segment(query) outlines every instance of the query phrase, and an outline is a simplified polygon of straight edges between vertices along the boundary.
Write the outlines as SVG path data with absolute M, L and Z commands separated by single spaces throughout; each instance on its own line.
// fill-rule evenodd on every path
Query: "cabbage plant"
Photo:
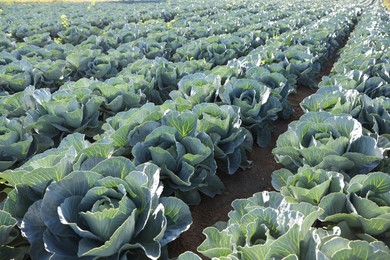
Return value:
M 20 44 L 15 50 L 11 52 L 13 56 L 17 58 L 19 62 L 20 61 L 24 63 L 26 62 L 30 64 L 31 65 L 49 59 L 50 59 L 51 52 L 45 49 L 46 48 L 41 48 L 37 46 L 32 45 Z
M 288 169 L 294 172 L 300 167 L 306 164 L 315 168 L 336 171 L 340 171 L 352 175 L 369 172 L 376 167 L 383 158 L 384 149 L 379 147 L 377 138 L 363 134 L 363 129 L 361 124 L 350 116 L 334 116 L 327 112 L 311 112 L 305 114 L 297 121 L 290 123 L 287 131 L 278 137 L 276 146 L 273 150 L 276 160 L 281 163 Z
M 308 47 L 299 45 L 295 45 L 291 47 L 284 51 L 282 55 L 277 58 L 280 60 L 287 59 L 289 63 L 286 69 L 289 73 L 297 75 L 297 82 L 305 86 L 310 87 L 317 87 L 317 83 L 314 79 L 316 75 L 321 71 L 321 65 L 319 61 L 319 56 L 314 53 L 311 53 Z
M 301 102 L 301 106 L 305 112 L 312 111 L 310 112 L 319 111 L 327 111 L 334 115 L 349 114 L 360 122 L 365 129 L 373 133 L 381 135 L 390 133 L 390 99 L 385 97 L 380 97 L 373 99 L 364 94 L 359 93 L 356 89 L 351 89 L 345 90 L 336 86 L 328 86 L 321 88 L 314 94 L 306 98 Z
M 34 83 L 35 88 L 51 88 L 52 92 L 57 90 L 65 81 L 71 72 L 66 66 L 66 62 L 63 60 L 58 60 L 54 61 L 46 60 L 39 63 L 35 64 L 32 72 Z
M 281 193 L 287 202 L 293 203 L 296 202 L 305 202 L 317 206 L 323 197 L 331 193 L 339 192 L 343 192 L 346 185 L 343 175 L 340 173 L 322 170 L 313 168 L 306 165 L 298 169 L 298 173 L 294 174 L 288 170 L 283 168 L 272 173 L 272 186 Z
M 67 134 L 77 132 L 86 133 L 90 135 L 94 135 L 94 131 L 97 131 L 99 124 L 99 109 L 105 98 L 95 95 L 93 95 L 92 90 L 85 88 L 82 89 L 76 89 L 72 91 L 62 90 L 57 91 L 53 94 L 47 91 L 42 91 L 33 95 L 37 103 L 35 109 L 30 109 L 27 113 L 26 120 L 26 124 L 41 135 L 51 138 L 57 143 Z
M 18 245 L 15 243 L 20 234 L 17 228 L 17 220 L 11 216 L 8 212 L 0 209 L 0 259 L 23 259 L 27 255 L 28 251 L 28 245 Z
M 299 258 L 302 252 L 301 245 L 303 245 L 311 227 L 314 222 L 323 211 L 319 208 L 306 203 L 292 204 L 287 203 L 279 193 L 273 192 L 263 192 L 254 194 L 251 198 L 235 200 L 232 204 L 233 209 L 229 214 L 229 218 L 228 222 L 217 222 L 214 227 L 208 227 L 203 232 L 206 236 L 206 240 L 198 247 L 198 251 L 205 256 L 210 258 L 231 259 L 283 259 L 288 257 Z
M 35 108 L 36 102 L 33 96 L 35 92 L 39 92 L 41 90 L 36 90 L 33 86 L 29 86 L 23 91 L 12 94 L 8 94 L 0 97 L 0 114 L 10 119 L 15 118 L 20 118 L 26 115 L 26 112 L 30 109 Z
M 181 114 L 182 124 L 176 125 L 179 120 L 169 120 L 168 125 L 163 125 L 155 129 L 147 135 L 143 141 L 135 144 L 131 151 L 136 165 L 150 161 L 161 167 L 161 173 L 164 186 L 164 192 L 167 196 L 173 193 L 178 197 L 182 199 L 188 204 L 199 204 L 201 199 L 199 191 L 211 197 L 221 193 L 224 187 L 220 179 L 216 175 L 216 163 L 214 159 L 213 148 L 213 143 L 210 137 L 204 133 L 195 134 L 195 124 L 188 121 L 189 117 Z M 192 114 L 192 120 L 196 122 L 196 117 Z
M 16 119 L 8 119 L 4 117 L 0 117 L 0 171 L 5 170 L 26 159 L 33 155 L 36 150 L 36 144 L 32 135 L 30 132 L 25 130 L 25 127 L 22 120 Z
M 228 48 L 225 43 L 211 43 L 211 44 L 207 46 L 207 50 L 209 58 L 208 61 L 213 63 L 217 65 L 221 65 L 225 64 L 230 60 L 234 58 L 237 58 L 237 52 L 233 49 Z
M 187 230 L 192 222 L 188 206 L 176 198 L 160 197 L 162 190 L 159 180 L 159 168 L 153 164 L 143 164 L 136 167 L 127 159 L 120 157 L 103 160 L 89 171 L 74 171 L 59 181 L 53 182 L 48 186 L 42 199 L 37 201 L 29 208 L 22 221 L 20 229 L 31 245 L 30 254 L 32 258 L 52 257 L 69 258 L 112 258 L 147 257 L 151 259 L 158 259 L 167 244 L 178 237 L 183 231 Z
M 138 47 L 134 47 L 133 48 L 131 44 L 122 44 L 117 48 L 108 50 L 108 54 L 115 60 L 118 62 L 118 70 L 121 70 L 131 63 L 132 63 L 139 59 L 142 59 L 144 56 L 141 51 Z
M 195 106 L 191 111 L 198 117 L 197 128 L 197 132 L 205 132 L 210 136 L 214 144 L 214 156 L 220 164 L 221 169 L 229 174 L 233 174 L 240 168 L 245 169 L 249 168 L 252 162 L 248 160 L 246 153 L 252 150 L 253 143 L 253 139 L 251 134 L 248 130 L 241 126 L 240 111 L 239 107 L 227 105 L 223 105 L 219 106 L 213 103 L 202 103 Z
M 16 61 L 4 66 L 0 66 L 0 91 L 6 91 L 12 93 L 23 91 L 27 87 L 33 83 L 33 79 L 31 74 L 32 66 L 29 62 L 25 60 Z
M 373 241 L 377 239 L 383 241 L 389 246 L 390 214 L 390 178 L 389 174 L 381 172 L 372 172 L 366 175 L 357 175 L 351 179 L 345 193 L 332 193 L 323 198 L 319 205 L 324 211 L 319 219 L 324 222 L 337 224 L 345 234 L 348 234 L 354 238 L 358 238 L 369 241 Z
M 89 79 L 83 78 L 75 82 L 71 82 L 67 83 L 61 87 L 61 90 L 65 90 L 72 91 L 79 89 L 87 88 L 91 90 L 93 95 L 99 96 L 104 98 L 104 101 L 99 110 L 103 113 L 103 119 L 107 118 L 119 112 L 128 110 L 129 108 L 139 107 L 146 102 L 146 96 L 139 87 L 143 87 L 135 83 L 131 84 L 133 82 L 125 82 L 121 80 L 117 79 L 112 79 L 105 82 Z
M 72 71 L 71 76 L 73 80 L 77 80 L 84 77 L 91 77 L 99 79 L 108 78 L 115 76 L 118 72 L 118 63 L 113 59 L 115 58 L 108 55 L 102 54 L 100 49 L 84 49 L 70 52 L 66 57 L 67 67 Z
M 243 126 L 249 129 L 256 139 L 257 144 L 261 147 L 264 147 L 268 145 L 271 139 L 271 131 L 273 127 L 273 123 L 278 117 L 278 112 L 282 111 L 282 106 L 278 98 L 272 94 L 272 90 L 263 84 L 251 79 L 237 79 L 233 78 L 223 86 L 220 92 L 220 98 L 224 104 L 233 105 L 240 107 L 240 114 Z
M 157 106 L 153 103 L 147 103 L 139 108 L 118 113 L 114 116 L 107 119 L 106 123 L 103 124 L 102 129 L 105 131 L 100 135 L 93 138 L 100 140 L 107 137 L 113 140 L 113 144 L 115 148 L 115 155 L 124 155 L 129 154 L 133 146 L 139 142 L 143 141 L 146 136 L 153 130 L 161 125 L 161 120 L 165 112 L 169 109 L 174 108 L 174 103 L 168 103 Z
M 82 26 L 71 25 L 70 27 L 67 27 L 65 31 L 59 31 L 58 35 L 64 43 L 69 43 L 73 45 L 75 45 L 79 44 L 88 38 L 90 34 L 90 31 Z
M 317 90 L 317 92 L 305 98 L 300 104 L 301 107 L 305 113 L 310 112 L 325 111 L 329 112 L 334 115 L 347 114 L 351 114 L 355 119 L 355 116 L 359 111 L 361 105 L 360 98 L 360 94 L 357 90 L 351 89 L 345 89 L 341 87 L 337 86 L 326 86 Z
M 184 76 L 178 83 L 178 90 L 171 91 L 169 95 L 176 104 L 186 108 L 191 109 L 194 105 L 202 103 L 210 102 L 211 103 L 216 101 L 218 96 L 221 85 L 221 78 L 212 74 L 207 76 L 203 73 L 198 73 L 190 75 Z
M 279 113 L 282 118 L 286 119 L 290 117 L 294 111 L 290 103 L 287 98 L 290 93 L 294 91 L 294 88 L 290 84 L 285 76 L 280 73 L 276 72 L 272 72 L 268 68 L 255 66 L 249 68 L 245 73 L 245 77 L 249 79 L 254 79 L 272 89 L 272 95 L 277 97 L 282 104 L 283 110 Z
M 34 45 L 39 47 L 43 47 L 52 42 L 52 40 L 49 34 L 50 33 L 34 33 L 33 35 L 23 38 L 24 42 L 28 43 L 26 44 Z
M 353 70 L 349 72 L 344 75 L 334 75 L 330 77 L 324 77 L 323 81 L 319 85 L 320 87 L 336 85 L 344 88 L 345 89 L 355 89 L 361 93 L 365 94 L 370 97 L 373 98 L 384 96 L 387 97 L 390 95 L 390 84 L 384 79 L 378 76 L 370 77 L 366 74 L 360 71 Z

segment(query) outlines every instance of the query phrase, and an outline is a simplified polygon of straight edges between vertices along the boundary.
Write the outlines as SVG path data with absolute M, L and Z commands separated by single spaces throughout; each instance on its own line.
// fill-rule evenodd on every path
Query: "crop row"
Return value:
M 52 93 L 65 82 L 85 77 L 91 77 L 102 80 L 112 78 L 129 65 L 136 61 L 147 63 L 144 59 L 164 58 L 173 61 L 203 60 L 199 69 L 206 70 L 216 65 L 225 63 L 229 60 L 246 54 L 252 49 L 263 44 L 269 38 L 304 25 L 321 16 L 314 9 L 296 14 L 292 16 L 280 15 L 280 11 L 274 6 L 267 11 L 267 17 L 263 12 L 260 19 L 245 19 L 242 13 L 235 13 L 237 21 L 233 24 L 228 24 L 226 28 L 240 28 L 238 32 L 230 31 L 224 29 L 220 32 L 210 31 L 209 25 L 204 25 L 205 21 L 197 22 L 188 21 L 184 24 L 174 24 L 160 20 L 144 25 L 123 23 L 119 28 L 112 24 L 107 25 L 101 29 L 84 23 L 85 30 L 80 30 L 80 19 L 74 21 L 74 25 L 70 25 L 68 21 L 60 26 L 62 30 L 50 36 L 48 30 L 53 31 L 51 27 L 47 28 L 43 27 L 39 33 L 34 33 L 34 30 L 24 30 L 18 27 L 4 28 L 10 37 L 4 36 L 3 41 L 2 63 L 0 82 L 0 89 L 12 93 L 21 91 L 29 85 L 33 85 L 38 88 L 50 87 Z M 184 31 L 195 29 L 206 31 L 202 37 L 195 40 Z M 56 34 L 70 34 L 69 39 L 64 37 L 59 40 L 62 44 L 55 43 Z M 131 37 L 127 35 L 137 30 L 137 36 Z M 15 32 L 20 30 L 26 33 L 22 35 Z M 19 44 L 20 38 L 25 42 Z M 40 40 L 39 35 L 41 35 L 44 40 Z M 135 63 L 132 67 L 139 67 Z M 302 6 L 299 10 L 306 9 Z M 321 15 L 326 15 L 324 10 Z M 272 22 L 266 21 L 271 18 Z
M 0 249 L 7 257 L 21 257 L 28 251 L 32 258 L 53 257 L 126 257 L 130 254 L 145 255 L 150 258 L 166 257 L 165 246 L 189 228 L 191 220 L 188 204 L 200 204 L 200 192 L 212 197 L 221 193 L 224 187 L 217 174 L 217 168 L 230 174 L 250 166 L 247 156 L 255 140 L 260 147 L 269 143 L 273 122 L 279 117 L 287 117 L 293 112 L 287 100 L 288 94 L 295 90 L 297 82 L 301 84 L 318 75 L 321 67 L 347 36 L 361 13 L 361 7 L 345 7 L 338 5 L 327 16 L 322 10 L 316 18 L 314 9 L 304 14 L 300 23 L 294 15 L 275 17 L 275 24 L 295 21 L 290 29 L 274 33 L 271 29 L 263 43 L 242 53 L 243 57 L 231 56 L 220 66 L 209 60 L 196 59 L 179 62 L 172 62 L 160 57 L 149 59 L 132 45 L 128 64 L 125 58 L 117 58 L 125 63 L 121 72 L 112 74 L 104 81 L 99 81 L 97 76 L 80 74 L 77 81 L 70 81 L 52 64 L 64 59 L 50 61 L 43 56 L 38 59 L 55 76 L 45 78 L 42 71 L 37 69 L 26 56 L 14 57 L 12 51 L 15 46 L 22 48 L 26 45 L 17 41 L 10 45 L 11 53 L 2 52 L 5 64 L 0 66 L 3 90 L 8 90 L 11 84 L 22 84 L 21 91 L 13 93 L 2 92 L 0 107 L 1 116 L 0 179 L 9 186 L 6 200 L 2 203 L 0 219 L 5 231 Z M 93 71 L 108 70 L 105 63 L 100 64 L 89 61 L 89 53 L 80 64 Z M 16 223 L 30 244 L 14 248 L 18 235 Z M 74 45 L 56 43 L 57 48 L 77 48 L 84 44 Z M 102 52 L 94 43 L 89 46 L 92 56 Z M 31 72 L 15 69 L 15 63 L 32 68 Z M 71 58 L 78 59 L 70 53 L 58 51 L 66 61 Z M 29 86 L 33 82 L 45 82 L 44 88 Z M 329 1 L 325 7 L 314 7 L 326 9 L 335 3 Z M 35 79 L 24 84 L 24 80 L 33 75 Z M 207 37 L 222 40 L 226 35 Z M 274 12 L 276 6 L 269 5 L 270 14 Z M 174 15 L 176 19 L 182 13 L 178 10 Z M 64 80 L 64 84 L 54 83 L 59 79 Z M 165 21 L 166 25 L 173 21 L 172 17 Z M 225 7 L 240 12 L 234 7 Z
M 295 87 L 297 77 L 302 77 L 304 70 L 308 78 L 319 72 L 320 64 L 316 60 L 320 57 L 318 53 L 339 44 L 346 35 L 357 16 L 352 8 L 335 14 L 335 19 L 346 19 L 340 27 L 329 19 L 320 19 L 317 26 L 326 28 L 321 31 L 307 26 L 303 31 L 292 33 L 272 41 L 272 46 L 276 45 L 275 51 L 276 57 L 264 63 L 264 56 L 270 54 L 258 47 L 249 56 L 233 61 L 226 66 L 220 66 L 210 71 L 210 76 L 198 74 L 191 76 L 194 72 L 210 69 L 209 64 L 197 61 L 189 61 L 181 63 L 174 63 L 158 58 L 154 60 L 142 59 L 134 60 L 118 75 L 102 82 L 91 79 L 81 79 L 76 82 L 68 82 L 52 94 L 49 89 L 36 89 L 28 86 L 24 91 L 11 95 L 4 95 L 0 107 L 3 117 L 2 124 L 18 133 L 18 139 L 12 138 L 15 148 L 3 152 L 3 170 L 53 146 L 57 146 L 67 133 L 81 132 L 91 137 L 101 132 L 101 127 L 107 118 L 121 111 L 139 107 L 147 102 L 161 104 L 168 99 L 173 99 L 183 110 L 201 102 L 216 102 L 232 105 L 253 91 L 246 99 L 252 99 L 237 105 L 242 108 L 240 113 L 244 126 L 256 134 L 257 142 L 260 146 L 266 146 L 269 141 L 273 122 L 280 115 L 287 117 L 293 112 L 286 98 Z M 20 74 L 13 72 L 8 81 L 19 83 Z M 305 47 L 316 52 L 312 54 L 302 51 L 301 45 L 296 44 L 301 41 L 305 41 Z M 298 32 L 312 35 L 310 40 L 297 38 Z M 285 40 L 295 38 L 287 49 L 281 47 Z M 228 83 L 220 90 L 226 79 L 234 76 L 240 79 Z M 315 51 L 320 42 L 327 42 L 322 49 Z M 58 74 L 57 68 L 48 66 L 54 74 Z M 228 173 L 234 173 L 238 167 L 234 165 Z M 9 69 L 13 65 L 4 65 L 3 70 Z M 214 91 L 206 90 L 211 84 Z M 188 100 L 191 95 L 195 96 Z
M 390 256 L 389 232 L 390 224 L 388 219 L 390 202 L 389 140 L 390 96 L 386 90 L 390 82 L 388 76 L 388 53 L 388 48 L 384 47 L 390 35 L 388 24 L 389 15 L 377 1 L 374 8 L 365 10 L 333 70 L 331 77 L 324 77 L 317 92 L 304 100 L 301 105 L 305 113 L 299 120 L 291 123 L 285 133 L 279 136 L 273 152 L 277 161 L 286 167 L 272 173 L 272 185 L 277 192 L 260 192 L 247 199 L 240 199 L 233 202 L 228 222 L 217 222 L 215 226 L 204 229 L 206 240 L 198 247 L 198 251 L 206 257 L 224 259 L 347 259 L 355 258 L 366 259 L 385 259 Z M 372 88 L 364 87 L 364 82 L 372 79 L 383 82 Z M 178 259 L 201 259 L 191 252 L 186 252 Z M 350 76 L 359 74 L 364 81 L 356 84 L 356 78 Z M 352 58 L 358 58 L 358 63 L 351 62 Z

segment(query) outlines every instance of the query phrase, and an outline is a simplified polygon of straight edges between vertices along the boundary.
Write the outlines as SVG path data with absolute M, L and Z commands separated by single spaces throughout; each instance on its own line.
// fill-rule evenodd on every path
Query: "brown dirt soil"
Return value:
M 237 199 L 250 197 L 257 192 L 273 190 L 271 183 L 271 173 L 276 170 L 283 167 L 275 161 L 271 151 L 275 146 L 278 136 L 287 130 L 288 123 L 299 118 L 303 114 L 299 104 L 304 98 L 314 93 L 316 90 L 303 87 L 299 87 L 297 93 L 288 97 L 294 108 L 295 112 L 289 120 L 277 120 L 276 127 L 272 137 L 271 145 L 266 148 L 260 148 L 255 145 L 249 156 L 253 162 L 253 166 L 249 170 L 242 171 L 230 176 L 222 173 L 218 173 L 226 187 L 224 194 L 211 198 L 203 196 L 201 204 L 197 206 L 191 206 L 191 211 L 193 219 L 193 223 L 189 230 L 183 233 L 180 237 L 170 244 L 168 249 L 170 257 L 175 257 L 186 251 L 190 251 L 197 252 L 196 248 L 204 241 L 205 237 L 202 232 L 206 227 L 210 226 L 219 221 L 228 221 L 228 212 L 232 210 L 231 204 L 233 200 Z

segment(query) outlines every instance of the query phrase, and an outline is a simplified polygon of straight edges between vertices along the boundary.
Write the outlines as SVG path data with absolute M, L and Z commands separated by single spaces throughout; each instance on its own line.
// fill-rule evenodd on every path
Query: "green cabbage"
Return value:
M 51 183 L 47 188 L 43 199 L 37 201 L 30 207 L 25 215 L 21 224 L 23 234 L 31 244 L 30 253 L 31 257 L 66 257 L 70 258 L 93 257 L 113 257 L 118 258 L 138 255 L 147 257 L 151 259 L 158 259 L 161 255 L 165 245 L 176 238 L 184 231 L 188 229 L 192 221 L 188 206 L 178 199 L 174 198 L 160 198 L 162 188 L 159 183 L 159 168 L 152 164 L 145 164 L 134 167 L 129 160 L 124 158 L 109 158 L 97 164 L 89 171 L 75 171 L 57 182 Z

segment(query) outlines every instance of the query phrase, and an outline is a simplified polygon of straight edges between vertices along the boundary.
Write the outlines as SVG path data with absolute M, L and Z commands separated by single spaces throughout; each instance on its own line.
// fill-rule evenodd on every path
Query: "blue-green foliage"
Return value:
M 56 256 L 56 257 L 118 257 L 130 254 L 143 255 L 156 259 L 160 256 L 165 245 L 179 236 L 192 223 L 188 206 L 176 198 L 160 198 L 163 188 L 160 181 L 160 168 L 152 163 L 148 163 L 135 166 L 130 160 L 123 157 L 111 157 L 113 147 L 111 142 L 105 141 L 93 144 L 88 143 L 80 133 L 67 136 L 58 148 L 52 149 L 34 157 L 20 168 L 2 173 L 1 178 L 14 187 L 4 204 L 4 210 L 11 213 L 19 222 L 23 235 L 31 243 L 30 254 L 33 258 Z
M 385 149 L 378 146 L 378 138 L 374 136 L 364 135 L 362 125 L 350 116 L 334 116 L 327 112 L 310 112 L 305 114 L 297 121 L 290 123 L 287 131 L 278 137 L 276 148 L 272 149 L 277 160 L 287 168 L 295 172 L 299 166 L 308 165 L 320 169 L 332 170 L 339 171 L 353 175 L 360 173 L 367 173 L 376 167 L 384 157 Z
M 30 250 L 31 257 L 40 257 L 120 257 L 130 255 L 143 255 L 156 260 L 161 254 L 162 247 L 175 238 L 189 227 L 191 220 L 189 209 L 183 202 L 175 198 L 159 198 L 162 190 L 159 184 L 159 168 L 151 163 L 135 167 L 126 158 L 114 158 L 104 160 L 88 171 L 74 171 L 60 181 L 51 183 L 46 189 L 45 194 L 42 199 L 35 202 L 28 210 L 21 223 L 22 231 L 32 246 Z M 39 229 L 34 228 L 38 225 Z
M 260 147 L 270 144 L 274 121 L 279 118 L 287 119 L 294 112 L 287 98 L 299 85 L 317 87 L 316 78 L 326 62 L 335 52 L 362 15 L 361 23 L 342 54 L 330 77 L 324 78 L 319 92 L 300 104 L 305 110 L 312 111 L 290 125 L 288 131 L 280 136 L 274 151 L 277 159 L 288 168 L 273 173 L 273 186 L 281 192 L 257 193 L 252 198 L 235 201 L 227 222 L 205 230 L 207 239 L 198 249 L 204 256 L 225 259 L 344 259 L 367 255 L 369 259 L 388 259 L 389 158 L 389 66 L 388 15 L 376 7 L 369 11 L 362 2 L 336 3 L 328 0 L 318 5 L 306 0 L 287 3 L 245 0 L 232 3 L 208 1 L 195 4 L 185 1 L 127 5 L 110 3 L 0 6 L 0 184 L 6 186 L 7 198 L 0 204 L 0 258 L 122 259 L 133 258 L 168 259 L 166 245 L 190 227 L 191 219 L 187 204 L 200 204 L 200 192 L 211 197 L 222 193 L 224 187 L 217 173 L 233 174 L 252 165 L 247 156 L 253 145 L 252 134 Z M 200 259 L 194 253 L 185 253 L 178 259 Z

